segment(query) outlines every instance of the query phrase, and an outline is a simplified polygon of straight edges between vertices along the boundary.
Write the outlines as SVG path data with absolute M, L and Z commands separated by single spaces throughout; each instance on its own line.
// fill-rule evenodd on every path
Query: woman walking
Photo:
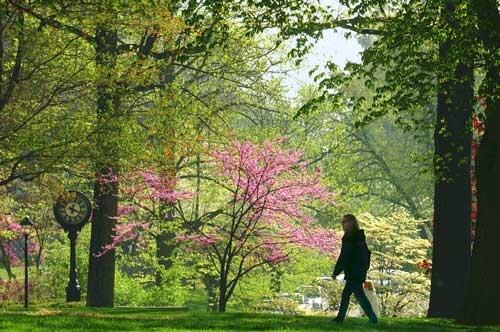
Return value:
M 340 324 L 344 321 L 347 311 L 351 294 L 353 293 L 364 311 L 367 315 L 370 323 L 377 323 L 378 319 L 373 310 L 370 303 L 363 290 L 363 285 L 369 268 L 371 253 L 367 246 L 364 231 L 359 228 L 358 222 L 355 216 L 351 214 L 343 215 L 342 223 L 344 234 L 342 241 L 341 252 L 334 269 L 332 276 L 334 280 L 342 272 L 344 272 L 346 283 L 342 294 L 340 307 L 337 316 L 333 321 Z

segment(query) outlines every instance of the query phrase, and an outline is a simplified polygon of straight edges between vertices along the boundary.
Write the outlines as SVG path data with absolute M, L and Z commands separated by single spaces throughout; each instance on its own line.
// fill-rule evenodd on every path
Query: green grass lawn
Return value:
M 389 318 L 383 319 L 377 326 L 370 326 L 365 319 L 350 319 L 340 326 L 331 324 L 329 317 L 275 315 L 271 314 L 243 313 L 212 313 L 188 311 L 184 312 L 176 312 L 159 309 L 143 309 L 125 308 L 105 309 L 71 308 L 57 309 L 53 308 L 41 309 L 31 309 L 26 312 L 19 308 L 2 308 L 0 312 L 0 332 L 25 332 L 106 331 L 140 332 L 153 331 L 175 331 L 179 332 L 200 331 L 228 332 L 233 331 L 331 331 L 335 330 L 344 331 L 416 331 L 420 332 L 473 331 L 500 331 L 500 327 L 474 327 L 455 325 L 446 320 L 414 319 L 399 319 Z

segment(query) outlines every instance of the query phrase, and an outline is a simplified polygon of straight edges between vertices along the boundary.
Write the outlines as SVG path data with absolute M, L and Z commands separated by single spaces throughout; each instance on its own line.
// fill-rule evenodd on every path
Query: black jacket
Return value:
M 358 230 L 360 231 L 346 232 L 342 239 L 342 243 L 341 252 L 334 269 L 333 275 L 339 275 L 343 270 L 345 275 L 345 280 L 360 282 L 364 282 L 369 268 L 370 263 L 371 253 L 366 244 L 366 238 L 363 230 Z

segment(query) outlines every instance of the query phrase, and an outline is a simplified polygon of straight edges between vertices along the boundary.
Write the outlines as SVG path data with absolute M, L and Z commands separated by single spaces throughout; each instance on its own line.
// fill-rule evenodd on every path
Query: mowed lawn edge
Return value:
M 500 331 L 500 327 L 486 326 L 469 326 L 457 325 L 450 321 L 446 320 L 418 318 L 382 318 L 378 325 L 369 325 L 366 319 L 360 318 L 349 318 L 343 325 L 335 325 L 330 322 L 331 318 L 323 316 L 282 315 L 276 314 L 237 312 L 223 313 L 214 313 L 191 311 L 173 311 L 157 309 L 127 308 L 100 309 L 94 308 L 33 308 L 27 311 L 17 308 L 0 308 L 0 332 L 57 332 L 80 331 L 122 331 L 126 332 L 145 331 L 176 331 L 180 332 L 197 331 L 231 332 L 244 331 L 295 331 L 299 332 L 314 331 L 397 331 L 440 332 L 453 331 L 458 332 L 479 331 Z

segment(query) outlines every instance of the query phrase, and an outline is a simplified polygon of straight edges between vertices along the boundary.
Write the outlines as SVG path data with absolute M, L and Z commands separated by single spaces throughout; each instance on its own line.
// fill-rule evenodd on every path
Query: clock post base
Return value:
M 66 302 L 77 302 L 81 301 L 81 290 L 80 285 L 72 286 L 70 286 L 66 287 Z

